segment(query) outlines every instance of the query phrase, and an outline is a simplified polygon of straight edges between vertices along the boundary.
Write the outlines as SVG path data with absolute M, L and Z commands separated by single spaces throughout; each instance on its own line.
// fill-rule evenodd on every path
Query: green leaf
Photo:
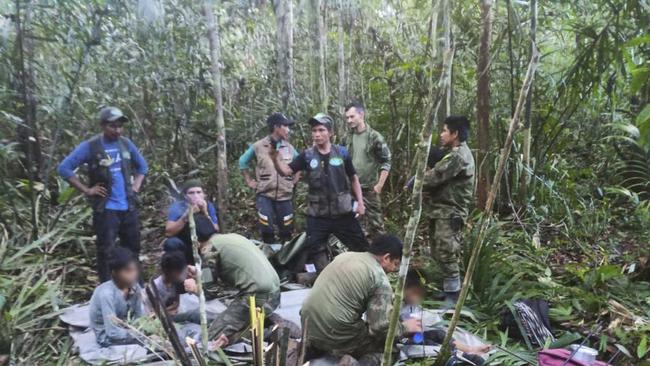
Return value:
M 647 340 L 647 336 L 645 334 L 643 335 L 642 335 L 641 339 L 637 348 L 637 356 L 639 359 L 643 358 L 646 354 L 648 350 Z

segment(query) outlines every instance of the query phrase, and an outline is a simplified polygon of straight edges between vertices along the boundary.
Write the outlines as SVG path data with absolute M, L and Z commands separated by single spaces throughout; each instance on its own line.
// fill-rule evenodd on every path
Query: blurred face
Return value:
M 357 129 L 364 121 L 364 113 L 362 112 L 357 111 L 356 107 L 352 107 L 346 111 L 345 114 L 347 123 L 349 128 L 352 129 Z
M 316 125 L 312 127 L 312 138 L 315 145 L 321 146 L 325 144 L 330 141 L 330 136 L 331 134 L 329 130 L 323 125 Z
M 139 278 L 139 272 L 138 267 L 135 261 L 132 261 L 125 267 L 119 270 L 113 272 L 114 277 L 117 283 L 121 285 L 130 287 L 136 284 Z
M 101 124 L 103 132 L 105 138 L 112 141 L 117 139 L 121 136 L 123 128 L 123 121 L 115 121 L 113 122 L 105 122 Z
M 452 132 L 449 130 L 447 125 L 445 124 L 440 134 L 440 141 L 443 146 L 454 146 L 455 144 L 458 140 L 458 132 Z
M 165 280 L 169 283 L 174 283 L 181 282 L 183 279 L 183 271 L 172 270 L 164 274 L 165 276 Z
M 185 197 L 187 201 L 188 202 L 192 204 L 196 204 L 205 200 L 205 195 L 202 188 L 200 187 L 193 187 L 186 190 Z
M 278 125 L 274 127 L 274 131 L 273 133 L 278 137 L 284 140 L 288 140 L 290 131 L 290 129 L 288 125 Z
M 389 255 L 391 254 L 384 254 L 380 259 L 380 264 L 384 272 L 388 273 L 397 272 L 399 269 L 401 262 L 401 258 L 394 258 Z
M 404 302 L 409 305 L 416 305 L 421 304 L 425 294 L 425 292 L 423 288 L 419 286 L 413 286 L 405 288 L 404 293 Z

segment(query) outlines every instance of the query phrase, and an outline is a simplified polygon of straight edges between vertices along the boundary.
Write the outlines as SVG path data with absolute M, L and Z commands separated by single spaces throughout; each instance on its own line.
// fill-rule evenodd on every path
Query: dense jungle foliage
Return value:
M 238 172 L 237 159 L 249 144 L 266 135 L 265 116 L 280 110 L 298 121 L 291 137 L 295 147 L 306 147 L 311 137 L 305 121 L 316 112 L 326 111 L 336 119 L 338 136 L 345 130 L 341 106 L 353 98 L 365 102 L 368 123 L 385 135 L 393 153 L 393 166 L 383 198 L 388 230 L 401 236 L 411 211 L 408 194 L 401 188 L 413 173 L 413 157 L 430 100 L 430 81 L 440 78 L 443 46 L 451 44 L 455 50 L 450 91 L 438 115 L 463 114 L 471 117 L 473 128 L 469 143 L 483 174 L 493 174 L 531 53 L 531 37 L 540 51 L 540 61 L 524 119 L 524 130 L 517 135 L 495 205 L 498 220 L 489 228 L 466 305 L 473 315 L 462 319 L 461 326 L 503 347 L 490 362 L 517 366 L 534 357 L 534 352 L 499 329 L 499 313 L 516 298 L 543 298 L 551 304 L 551 320 L 555 334 L 568 342 L 590 335 L 588 343 L 607 358 L 622 349 L 617 364 L 650 365 L 650 105 L 650 4 L 645 0 L 510 1 L 276 0 L 195 1 L 183 0 L 18 0 L 0 2 L 0 332 L 0 364 L 64 364 L 81 362 L 71 352 L 71 340 L 57 318 L 60 308 L 88 299 L 96 282 L 90 208 L 85 198 L 55 173 L 57 164 L 80 142 L 99 132 L 96 114 L 101 105 L 117 105 L 132 119 L 125 132 L 139 147 L 151 167 L 142 192 L 143 259 L 151 271 L 160 251 L 166 209 L 171 201 L 170 186 L 191 177 L 203 178 L 212 197 L 223 194 L 220 210 L 226 231 L 254 236 L 254 195 Z M 480 41 L 487 20 L 493 20 L 488 30 L 488 106 L 478 107 Z M 426 224 L 421 222 L 412 265 L 420 267 L 433 286 L 439 282 L 428 252 Z M 205 8 L 216 18 L 216 51 L 207 36 Z M 469 230 L 465 253 L 475 244 L 476 229 Z M 297 205 L 304 208 L 304 183 L 298 188 Z M 473 227 L 481 211 L 476 209 L 468 226 Z M 479 153 L 478 142 L 483 141 L 487 149 Z M 478 129 L 480 119 L 488 129 Z M 218 161 L 224 153 L 227 165 Z

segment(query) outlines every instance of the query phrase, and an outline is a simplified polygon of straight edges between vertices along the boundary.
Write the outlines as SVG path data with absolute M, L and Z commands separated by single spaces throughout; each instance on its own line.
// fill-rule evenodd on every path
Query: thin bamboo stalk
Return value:
M 196 226 L 193 214 L 192 206 L 190 205 L 186 214 L 189 222 L 192 245 L 193 255 L 195 263 L 196 273 L 196 281 L 199 300 L 200 323 L 201 327 L 201 339 L 203 352 L 207 352 L 208 348 L 208 331 L 205 298 L 202 283 L 202 263 L 199 251 L 199 245 L 196 230 Z
M 487 229 L 493 216 L 492 210 L 496 196 L 511 148 L 515 134 L 520 127 L 520 117 L 525 100 L 533 80 L 538 63 L 539 55 L 538 51 L 534 48 L 531 58 L 519 96 L 514 115 L 512 117 L 509 128 L 508 133 L 501 152 L 496 173 L 492 181 L 491 187 L 489 191 L 485 208 L 476 242 L 473 247 L 470 259 L 466 271 L 458 301 L 451 321 L 447 330 L 446 336 L 434 365 L 439 366 L 445 365 L 450 353 L 449 343 L 459 320 L 461 311 L 467 296 L 474 271 L 479 258 L 480 253 L 485 237 Z
M 422 139 L 417 148 L 415 156 L 416 166 L 415 180 L 411 200 L 413 207 L 413 212 L 407 225 L 404 241 L 404 247 L 396 290 L 385 344 L 382 365 L 391 365 L 393 344 L 401 307 L 405 280 L 411 259 L 411 253 L 417 230 L 422 210 L 422 197 L 423 177 L 427 164 L 427 158 L 431 144 L 431 136 L 434 129 L 436 117 L 445 95 L 445 91 L 449 86 L 449 81 L 454 53 L 453 47 L 444 50 L 442 73 L 436 87 L 431 79 L 430 94 L 431 104 L 422 128 Z

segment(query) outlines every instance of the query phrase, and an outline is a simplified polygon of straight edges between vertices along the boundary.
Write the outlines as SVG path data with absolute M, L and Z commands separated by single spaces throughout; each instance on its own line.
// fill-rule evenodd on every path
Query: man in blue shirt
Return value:
M 97 270 L 101 283 L 110 279 L 107 254 L 115 245 L 115 241 L 119 237 L 121 246 L 128 248 L 137 256 L 140 250 L 140 225 L 136 200 L 148 168 L 147 164 L 135 145 L 127 138 L 121 136 L 124 123 L 129 121 L 117 107 L 106 107 L 101 109 L 99 116 L 102 132 L 77 146 L 74 151 L 63 160 L 58 168 L 58 173 L 73 186 L 90 198 L 93 209 L 93 228 L 96 235 L 97 259 Z M 83 184 L 74 171 L 83 164 L 88 164 L 89 185 Z
M 184 200 L 180 200 L 173 203 L 170 207 L 168 213 L 168 217 L 165 228 L 165 234 L 168 238 L 164 243 L 163 248 L 165 252 L 180 251 L 184 253 L 188 263 L 193 264 L 194 262 L 189 226 L 188 209 L 192 205 L 192 212 L 196 222 L 203 220 L 210 223 L 218 233 L 219 229 L 217 211 L 213 203 L 206 200 L 205 194 L 200 180 L 196 179 L 192 179 L 183 184 L 182 192 L 184 196 Z

